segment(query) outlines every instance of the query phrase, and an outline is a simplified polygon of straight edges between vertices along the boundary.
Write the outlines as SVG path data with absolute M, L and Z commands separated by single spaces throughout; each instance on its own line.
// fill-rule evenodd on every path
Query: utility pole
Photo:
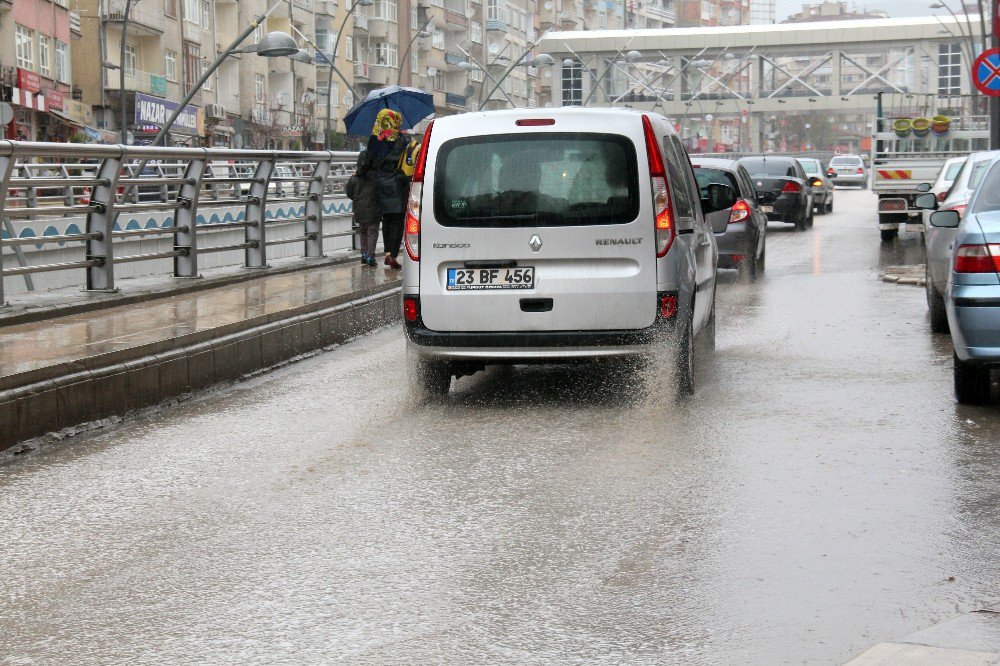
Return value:
M 1000 149 L 1000 97 L 992 96 L 989 99 L 990 133 L 990 150 L 996 150 Z M 991 47 L 996 48 L 1000 48 L 1000 22 L 998 22 L 998 13 L 1000 13 L 1000 2 L 995 1 L 991 4 Z

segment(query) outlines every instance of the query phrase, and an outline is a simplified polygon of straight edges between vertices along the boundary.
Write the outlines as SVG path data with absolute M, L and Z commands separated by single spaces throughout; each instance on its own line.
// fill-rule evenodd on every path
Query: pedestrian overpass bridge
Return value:
M 809 144 L 811 134 L 833 125 L 833 134 L 870 136 L 876 93 L 886 93 L 887 113 L 905 115 L 966 114 L 974 93 L 968 77 L 969 66 L 975 55 L 969 35 L 981 35 L 980 17 L 919 17 L 769 25 L 548 33 L 539 43 L 538 50 L 552 55 L 558 64 L 549 75 L 543 75 L 542 105 L 612 105 L 659 111 L 682 126 L 685 138 L 714 134 L 729 150 L 741 145 L 754 151 L 767 147 L 767 140 L 795 131 Z

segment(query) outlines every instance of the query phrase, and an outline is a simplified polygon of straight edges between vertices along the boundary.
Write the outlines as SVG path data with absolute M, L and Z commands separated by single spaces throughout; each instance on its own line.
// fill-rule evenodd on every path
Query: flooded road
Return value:
M 776 224 L 769 229 L 766 276 L 756 285 L 741 284 L 727 271 L 719 292 L 717 353 L 703 366 L 696 396 L 679 404 L 655 381 L 612 380 L 594 366 L 514 368 L 461 379 L 445 404 L 416 405 L 406 397 L 401 331 L 386 330 L 304 362 L 122 425 L 7 461 L 0 470 L 0 662 L 132 662 L 571 663 L 840 663 L 866 648 L 997 600 L 1000 581 L 1000 407 L 960 407 L 952 398 L 950 340 L 930 334 L 922 288 L 879 282 L 879 267 L 921 261 L 920 241 L 907 233 L 890 248 L 879 245 L 871 192 L 837 190 L 837 210 L 804 233 Z

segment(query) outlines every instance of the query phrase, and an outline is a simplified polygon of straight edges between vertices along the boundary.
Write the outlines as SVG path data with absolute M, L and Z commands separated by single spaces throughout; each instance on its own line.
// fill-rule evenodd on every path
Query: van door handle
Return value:
M 522 298 L 520 301 L 520 307 L 523 312 L 550 312 L 553 308 L 553 298 Z

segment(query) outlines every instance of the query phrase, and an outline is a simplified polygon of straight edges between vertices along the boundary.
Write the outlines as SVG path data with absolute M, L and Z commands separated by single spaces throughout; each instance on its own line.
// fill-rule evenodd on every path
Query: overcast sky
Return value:
M 866 10 L 880 10 L 888 12 L 890 17 L 900 17 L 926 15 L 934 13 L 928 7 L 934 0 L 880 0 L 872 2 L 853 2 L 848 0 L 847 4 L 849 8 L 861 11 Z M 776 11 L 778 22 L 782 21 L 790 15 L 801 10 L 803 4 L 802 0 L 777 0 Z M 806 4 L 818 4 L 819 0 L 808 0 Z M 957 1 L 951 4 L 957 9 L 962 4 Z

